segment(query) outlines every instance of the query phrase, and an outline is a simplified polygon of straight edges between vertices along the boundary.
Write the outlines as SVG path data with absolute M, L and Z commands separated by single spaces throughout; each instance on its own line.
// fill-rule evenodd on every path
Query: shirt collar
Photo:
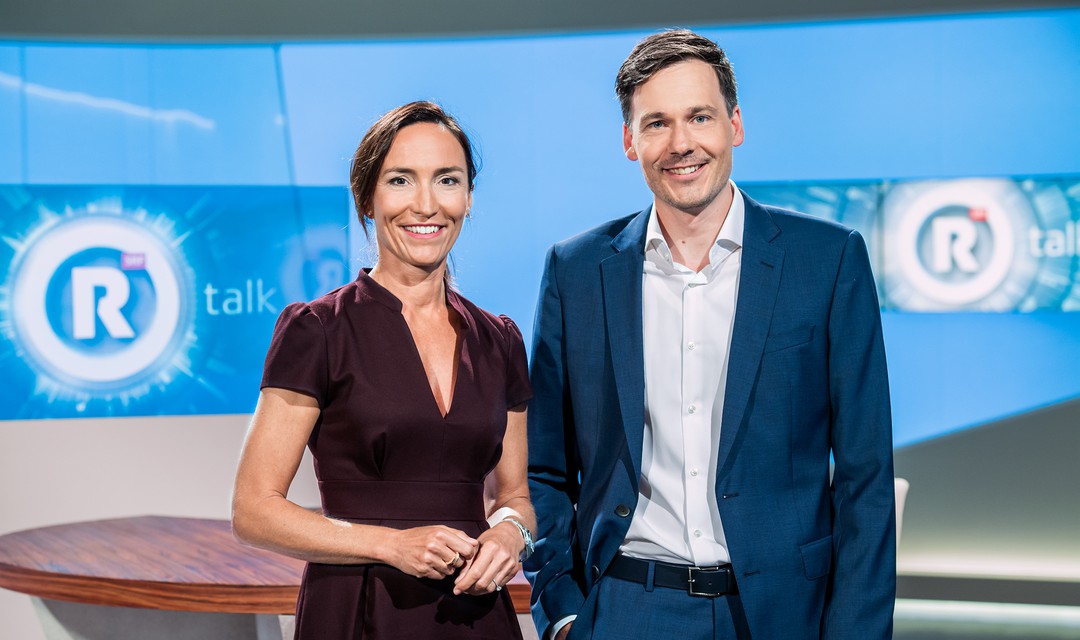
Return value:
M 733 192 L 733 197 L 724 222 L 710 251 L 710 265 L 714 266 L 742 246 L 745 215 L 745 201 L 741 192 L 733 181 L 728 180 Z M 654 203 L 650 209 L 645 241 L 645 259 L 666 271 L 672 271 L 676 266 L 672 259 L 670 248 L 663 235 Z

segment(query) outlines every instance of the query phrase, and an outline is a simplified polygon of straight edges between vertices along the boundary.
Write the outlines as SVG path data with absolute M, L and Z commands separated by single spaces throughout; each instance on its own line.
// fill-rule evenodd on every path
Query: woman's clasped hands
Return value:
M 520 569 L 519 558 L 525 542 L 519 532 L 512 524 L 501 523 L 483 532 L 476 540 L 459 530 L 441 525 L 419 527 L 396 531 L 391 542 L 392 553 L 389 564 L 412 576 L 439 580 L 458 572 L 454 585 L 454 594 L 482 595 L 501 590 Z

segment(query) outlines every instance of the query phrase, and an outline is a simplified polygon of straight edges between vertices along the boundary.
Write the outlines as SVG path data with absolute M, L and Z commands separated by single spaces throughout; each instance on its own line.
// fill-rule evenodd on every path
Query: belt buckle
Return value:
M 717 571 L 721 568 L 719 566 L 709 567 L 691 567 L 693 566 L 687 568 L 688 572 L 688 590 L 690 595 L 702 597 L 718 597 L 724 595 L 722 592 L 700 591 L 695 591 L 695 572 L 700 571 Z

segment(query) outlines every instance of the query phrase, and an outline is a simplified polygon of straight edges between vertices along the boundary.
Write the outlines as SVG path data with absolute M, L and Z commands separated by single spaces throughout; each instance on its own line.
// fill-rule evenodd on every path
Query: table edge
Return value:
M 231 613 L 294 613 L 300 585 L 225 585 L 221 584 L 157 582 L 75 575 L 36 570 L 0 563 L 0 588 L 42 598 L 97 605 L 180 611 L 193 611 Z

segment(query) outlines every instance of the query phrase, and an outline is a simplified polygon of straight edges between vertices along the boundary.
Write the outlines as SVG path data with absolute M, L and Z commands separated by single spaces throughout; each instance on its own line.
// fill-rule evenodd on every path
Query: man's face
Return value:
M 631 102 L 631 123 L 624 126 L 624 150 L 630 160 L 640 162 L 645 180 L 659 203 L 696 216 L 712 205 L 720 206 L 728 201 L 722 196 L 730 178 L 732 149 L 743 142 L 743 129 L 738 106 L 729 117 L 716 73 L 711 66 L 701 60 L 687 60 L 664 68 L 635 90 Z

